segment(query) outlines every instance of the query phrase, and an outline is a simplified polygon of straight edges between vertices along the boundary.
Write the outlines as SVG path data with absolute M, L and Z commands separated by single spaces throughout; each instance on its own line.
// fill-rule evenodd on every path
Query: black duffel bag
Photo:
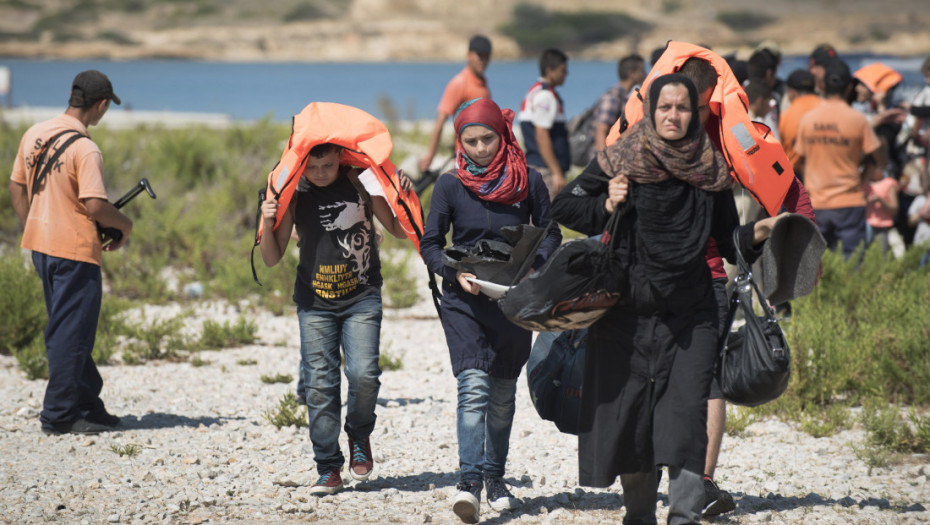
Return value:
M 561 432 L 577 435 L 579 427 L 586 347 L 587 329 L 558 332 L 544 332 L 537 336 L 526 365 L 526 375 L 531 401 L 542 419 L 554 422 Z
M 570 241 L 557 248 L 540 269 L 510 289 L 499 301 L 502 311 L 511 322 L 525 329 L 542 332 L 551 331 L 562 331 L 586 328 L 602 317 L 607 310 L 618 302 L 627 282 L 626 267 L 617 261 L 614 240 L 622 218 L 629 206 L 619 206 L 610 216 L 604 233 L 598 237 Z
M 739 250 L 737 235 L 734 231 L 734 242 L 738 256 L 738 272 L 731 297 L 727 324 L 730 328 L 737 311 L 741 311 L 746 323 L 722 339 L 717 370 L 717 378 L 725 400 L 734 404 L 748 406 L 757 406 L 778 398 L 786 390 L 790 376 L 790 351 L 786 340 L 776 317 L 754 281 L 749 267 Z M 764 315 L 757 316 L 753 308 L 753 291 L 758 299 Z

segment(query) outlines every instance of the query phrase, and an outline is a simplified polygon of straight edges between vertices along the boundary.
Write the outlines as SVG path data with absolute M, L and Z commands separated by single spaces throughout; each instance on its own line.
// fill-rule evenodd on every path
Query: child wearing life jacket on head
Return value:
M 326 143 L 311 148 L 296 190 L 278 227 L 274 228 L 279 206 L 278 200 L 270 198 L 262 203 L 261 210 L 264 232 L 260 245 L 263 261 L 269 266 L 275 266 L 284 256 L 294 225 L 298 234 L 299 259 L 293 297 L 297 307 L 301 344 L 300 380 L 297 394 L 306 402 L 309 420 L 309 432 L 319 477 L 311 489 L 312 494 L 320 496 L 337 492 L 344 487 L 340 472 L 345 460 L 338 443 L 341 419 L 340 378 L 340 345 L 344 354 L 348 390 L 345 428 L 348 438 L 350 459 L 348 473 L 355 480 L 365 480 L 372 474 L 373 460 L 369 437 L 375 425 L 375 408 L 380 385 L 379 342 L 382 311 L 380 262 L 373 217 L 377 217 L 388 232 L 399 238 L 406 236 L 384 196 L 368 193 L 365 187 L 376 188 L 379 183 L 362 184 L 372 173 L 342 163 L 343 147 Z M 401 186 L 405 193 L 410 187 L 410 180 L 400 173 Z

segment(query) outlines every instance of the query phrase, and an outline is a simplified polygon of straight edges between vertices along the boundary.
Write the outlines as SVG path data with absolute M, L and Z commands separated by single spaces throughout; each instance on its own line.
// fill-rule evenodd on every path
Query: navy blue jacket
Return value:
M 528 178 L 529 192 L 526 200 L 510 205 L 483 201 L 465 187 L 452 171 L 440 176 L 434 187 L 424 233 L 420 243 L 420 253 L 429 270 L 443 278 L 442 320 L 447 339 L 454 375 L 467 368 L 477 368 L 488 372 L 497 377 L 510 378 L 517 377 L 529 354 L 531 333 L 521 329 L 509 322 L 494 301 L 481 294 L 475 296 L 464 291 L 455 280 L 456 270 L 442 264 L 442 251 L 446 246 L 446 234 L 452 229 L 452 246 L 471 247 L 481 238 L 506 242 L 500 233 L 500 228 L 507 225 L 530 224 L 543 227 L 551 223 L 548 190 L 537 170 L 529 169 Z M 561 242 L 561 232 L 556 222 L 552 222 L 537 252 L 532 268 L 538 269 Z

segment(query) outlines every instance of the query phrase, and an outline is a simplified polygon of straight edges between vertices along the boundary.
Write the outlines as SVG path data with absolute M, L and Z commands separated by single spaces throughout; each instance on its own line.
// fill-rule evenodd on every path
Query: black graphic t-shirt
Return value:
M 299 238 L 299 260 L 293 300 L 301 307 L 328 310 L 335 310 L 346 306 L 369 294 L 378 292 L 382 284 L 379 256 L 371 219 L 366 212 L 364 200 L 344 172 L 333 184 L 319 188 L 302 177 L 296 191 L 295 223 Z

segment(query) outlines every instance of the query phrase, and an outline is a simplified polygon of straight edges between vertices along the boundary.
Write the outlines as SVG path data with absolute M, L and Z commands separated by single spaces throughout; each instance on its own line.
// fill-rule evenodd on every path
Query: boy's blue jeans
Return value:
M 458 393 L 457 418 L 457 431 L 461 477 L 462 481 L 482 481 L 484 477 L 499 477 L 504 475 L 509 446 L 509 440 L 515 411 L 516 379 L 501 379 L 490 376 L 487 372 L 476 369 L 466 369 L 457 375 Z
M 297 312 L 300 330 L 301 348 L 300 380 L 298 386 L 298 396 L 306 401 L 309 423 L 309 433 L 317 466 L 319 472 L 344 466 L 345 460 L 338 443 L 341 419 L 340 362 L 340 345 L 343 349 L 348 387 L 345 430 L 350 439 L 364 441 L 371 433 L 376 421 L 375 408 L 380 385 L 379 350 L 380 328 L 382 317 L 382 303 L 380 294 L 372 294 L 361 299 L 341 311 L 316 310 L 299 307 Z

